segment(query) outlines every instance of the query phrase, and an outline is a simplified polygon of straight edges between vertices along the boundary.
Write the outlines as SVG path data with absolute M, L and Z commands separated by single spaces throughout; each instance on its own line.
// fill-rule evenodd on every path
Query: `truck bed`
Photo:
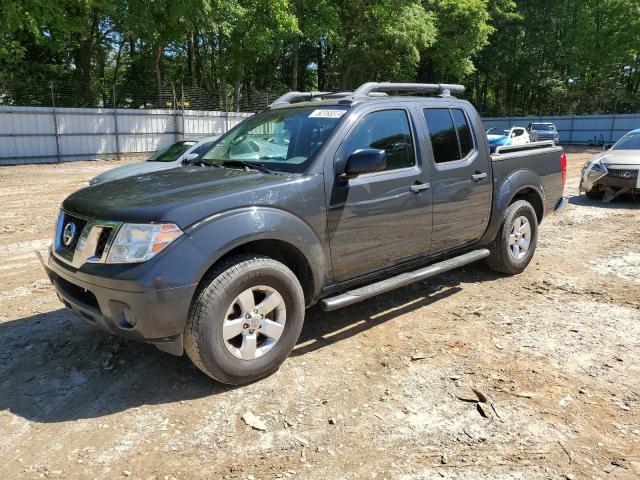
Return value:
M 563 152 L 562 147 L 556 145 L 551 141 L 529 143 L 522 145 L 498 147 L 497 152 L 491 155 L 496 188 L 509 188 L 508 180 L 513 174 L 522 176 L 527 174 L 536 175 L 540 180 L 544 201 L 544 214 L 551 212 L 562 198 L 564 187 L 561 172 L 562 168 L 560 158 Z

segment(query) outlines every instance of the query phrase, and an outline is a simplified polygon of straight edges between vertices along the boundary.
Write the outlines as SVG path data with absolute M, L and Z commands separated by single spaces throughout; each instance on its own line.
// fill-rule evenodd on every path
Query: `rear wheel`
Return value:
M 305 304 L 302 289 L 298 280 L 291 270 L 281 263 L 270 258 L 256 255 L 238 255 L 230 258 L 223 262 L 208 275 L 192 304 L 184 335 L 186 352 L 197 367 L 216 380 L 230 384 L 248 383 L 267 376 L 276 371 L 292 350 L 299 336 L 303 324 Z
M 505 219 L 494 241 L 489 245 L 490 255 L 487 259 L 488 266 L 495 271 L 512 275 L 521 273 L 529 264 L 534 254 L 537 243 L 538 225 L 536 213 L 530 203 L 520 199 L 509 206 L 506 213 Z

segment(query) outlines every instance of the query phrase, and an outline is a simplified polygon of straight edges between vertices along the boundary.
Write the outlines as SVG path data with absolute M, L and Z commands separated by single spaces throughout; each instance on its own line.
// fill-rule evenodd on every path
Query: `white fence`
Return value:
M 116 158 L 155 151 L 180 139 L 220 135 L 252 114 L 203 111 L 64 108 L 38 107 L 0 107 L 0 165 L 35 163 L 44 163 L 102 158 Z
M 47 107 L 0 107 L 0 165 L 35 163 L 44 163 L 102 158 L 117 158 L 155 151 L 179 139 L 220 135 L 252 114 L 246 113 L 232 113 L 204 111 L 108 109 L 55 108 Z M 561 143 L 585 144 L 599 142 L 612 143 L 629 131 L 640 127 L 640 114 L 617 115 L 516 117 L 485 118 L 485 128 L 509 129 L 513 126 L 527 126 L 530 122 L 547 121 L 554 122 L 559 130 Z
M 568 116 L 517 117 L 484 118 L 483 120 L 486 128 L 496 127 L 500 129 L 509 129 L 514 126 L 526 127 L 530 122 L 554 122 L 560 134 L 560 143 L 571 144 L 585 144 L 601 142 L 606 143 L 613 143 L 631 130 L 640 128 L 640 114 L 625 114 L 615 115 Z

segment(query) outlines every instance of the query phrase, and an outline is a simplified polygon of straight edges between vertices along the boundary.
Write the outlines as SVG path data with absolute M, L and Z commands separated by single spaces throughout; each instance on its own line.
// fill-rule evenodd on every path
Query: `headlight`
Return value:
M 605 167 L 600 163 L 599 162 L 595 162 L 592 167 L 592 171 L 602 172 L 606 172 L 607 171 Z
M 125 223 L 120 228 L 109 252 L 107 263 L 127 263 L 142 262 L 148 260 L 164 249 L 168 245 L 182 234 L 182 231 L 174 224 L 169 223 L 165 224 L 129 224 Z

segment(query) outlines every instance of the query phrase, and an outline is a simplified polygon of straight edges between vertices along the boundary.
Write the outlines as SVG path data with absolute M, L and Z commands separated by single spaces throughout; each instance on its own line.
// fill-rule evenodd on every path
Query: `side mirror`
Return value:
M 386 154 L 385 150 L 375 149 L 359 149 L 352 153 L 348 158 L 344 173 L 340 177 L 344 179 L 354 178 L 362 174 L 377 172 L 382 171 L 386 168 Z
M 605 151 L 611 149 L 613 145 L 614 144 L 604 144 L 603 146 L 603 150 Z
M 193 164 L 195 160 L 199 159 L 199 154 L 195 153 L 189 153 L 183 158 L 182 163 L 185 165 L 189 165 Z

